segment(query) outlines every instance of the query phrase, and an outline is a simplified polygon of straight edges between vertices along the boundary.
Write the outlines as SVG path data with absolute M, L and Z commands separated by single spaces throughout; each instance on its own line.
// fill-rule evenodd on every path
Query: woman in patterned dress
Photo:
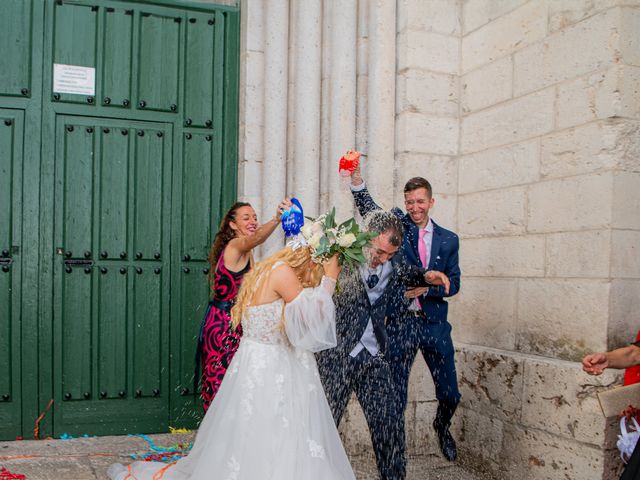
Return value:
M 222 220 L 219 230 L 216 234 L 209 256 L 211 267 L 210 282 L 213 295 L 202 322 L 197 349 L 195 382 L 201 380 L 201 395 L 205 412 L 217 392 L 227 369 L 237 349 L 242 332 L 241 328 L 234 330 L 230 328 L 230 313 L 244 275 L 248 272 L 253 264 L 252 249 L 264 242 L 279 225 L 282 211 L 292 205 L 287 197 L 279 205 L 273 218 L 264 224 L 259 226 L 256 213 L 252 206 L 245 202 L 237 202 L 231 207 Z

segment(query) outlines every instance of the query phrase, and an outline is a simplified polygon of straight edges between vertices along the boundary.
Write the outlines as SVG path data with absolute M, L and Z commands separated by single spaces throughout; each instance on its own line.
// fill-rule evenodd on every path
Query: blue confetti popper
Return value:
M 283 229 L 287 238 L 298 235 L 304 223 L 304 215 L 302 206 L 298 200 L 295 197 L 291 199 L 292 205 L 289 209 L 283 211 L 281 219 Z

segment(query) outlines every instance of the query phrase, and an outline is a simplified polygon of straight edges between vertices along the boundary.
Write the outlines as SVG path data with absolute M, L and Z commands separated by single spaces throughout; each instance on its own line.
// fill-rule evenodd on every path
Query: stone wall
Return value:
M 617 380 L 613 374 L 597 379 L 583 374 L 577 361 L 588 352 L 620 346 L 633 338 L 640 324 L 638 316 L 639 250 L 638 213 L 631 213 L 640 201 L 639 150 L 640 79 L 638 66 L 640 19 L 639 2 L 609 1 L 514 1 L 496 2 L 468 0 L 461 4 L 460 107 L 460 135 L 457 225 L 461 239 L 462 294 L 452 303 L 451 318 L 459 351 L 458 362 L 463 401 L 458 424 L 463 449 L 502 472 L 525 479 L 614 478 L 619 462 L 602 449 L 615 447 L 614 432 L 602 416 L 594 393 Z
M 351 213 L 350 195 L 335 173 L 338 154 L 354 145 L 362 152 L 366 180 L 383 206 L 402 205 L 402 186 L 409 177 L 420 174 L 432 181 L 436 203 L 432 213 L 437 222 L 458 232 L 461 238 L 462 290 L 451 302 L 450 317 L 458 350 L 457 361 L 463 400 L 454 424 L 463 458 L 485 466 L 504 478 L 541 479 L 616 479 L 615 430 L 600 414 L 595 393 L 620 381 L 615 372 L 593 378 L 582 373 L 578 360 L 587 352 L 615 348 L 631 340 L 640 325 L 640 43 L 640 0 L 272 0 L 243 0 L 242 13 L 240 193 L 267 219 L 280 196 L 291 192 L 302 196 L 312 215 L 336 203 L 342 216 Z M 432 382 L 423 360 L 419 357 L 412 373 L 407 420 L 410 453 L 438 453 L 431 422 L 436 408 Z M 348 450 L 355 455 L 371 448 L 361 409 L 352 402 L 341 428 Z M 262 254 L 281 246 L 281 238 L 274 238 Z

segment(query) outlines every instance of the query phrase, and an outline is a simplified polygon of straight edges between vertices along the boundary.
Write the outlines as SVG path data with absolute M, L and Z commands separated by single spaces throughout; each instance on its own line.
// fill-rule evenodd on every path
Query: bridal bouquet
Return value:
M 311 248 L 314 261 L 320 263 L 338 253 L 340 265 L 355 266 L 366 262 L 363 252 L 363 248 L 369 245 L 371 239 L 379 234 L 375 232 L 363 232 L 353 217 L 338 225 L 335 219 L 335 207 L 331 211 L 316 218 L 305 217 L 311 222 L 306 222 L 301 229 L 301 233 Z

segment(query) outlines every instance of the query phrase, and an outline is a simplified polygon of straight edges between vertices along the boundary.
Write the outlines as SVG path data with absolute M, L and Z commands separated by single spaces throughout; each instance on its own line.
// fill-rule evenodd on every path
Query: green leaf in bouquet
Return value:
M 358 255 L 351 249 L 350 248 L 348 249 L 343 250 L 343 254 L 348 258 L 354 261 L 358 261 L 359 259 Z
M 328 228 L 333 228 L 336 226 L 335 215 L 335 207 L 333 207 L 331 211 L 326 215 L 325 222 L 325 227 Z
M 357 230 L 357 223 L 356 223 L 354 218 L 352 217 L 344 222 L 338 226 L 338 230 L 343 230 L 345 234 L 346 233 L 355 233 L 357 232 L 353 229 Z

